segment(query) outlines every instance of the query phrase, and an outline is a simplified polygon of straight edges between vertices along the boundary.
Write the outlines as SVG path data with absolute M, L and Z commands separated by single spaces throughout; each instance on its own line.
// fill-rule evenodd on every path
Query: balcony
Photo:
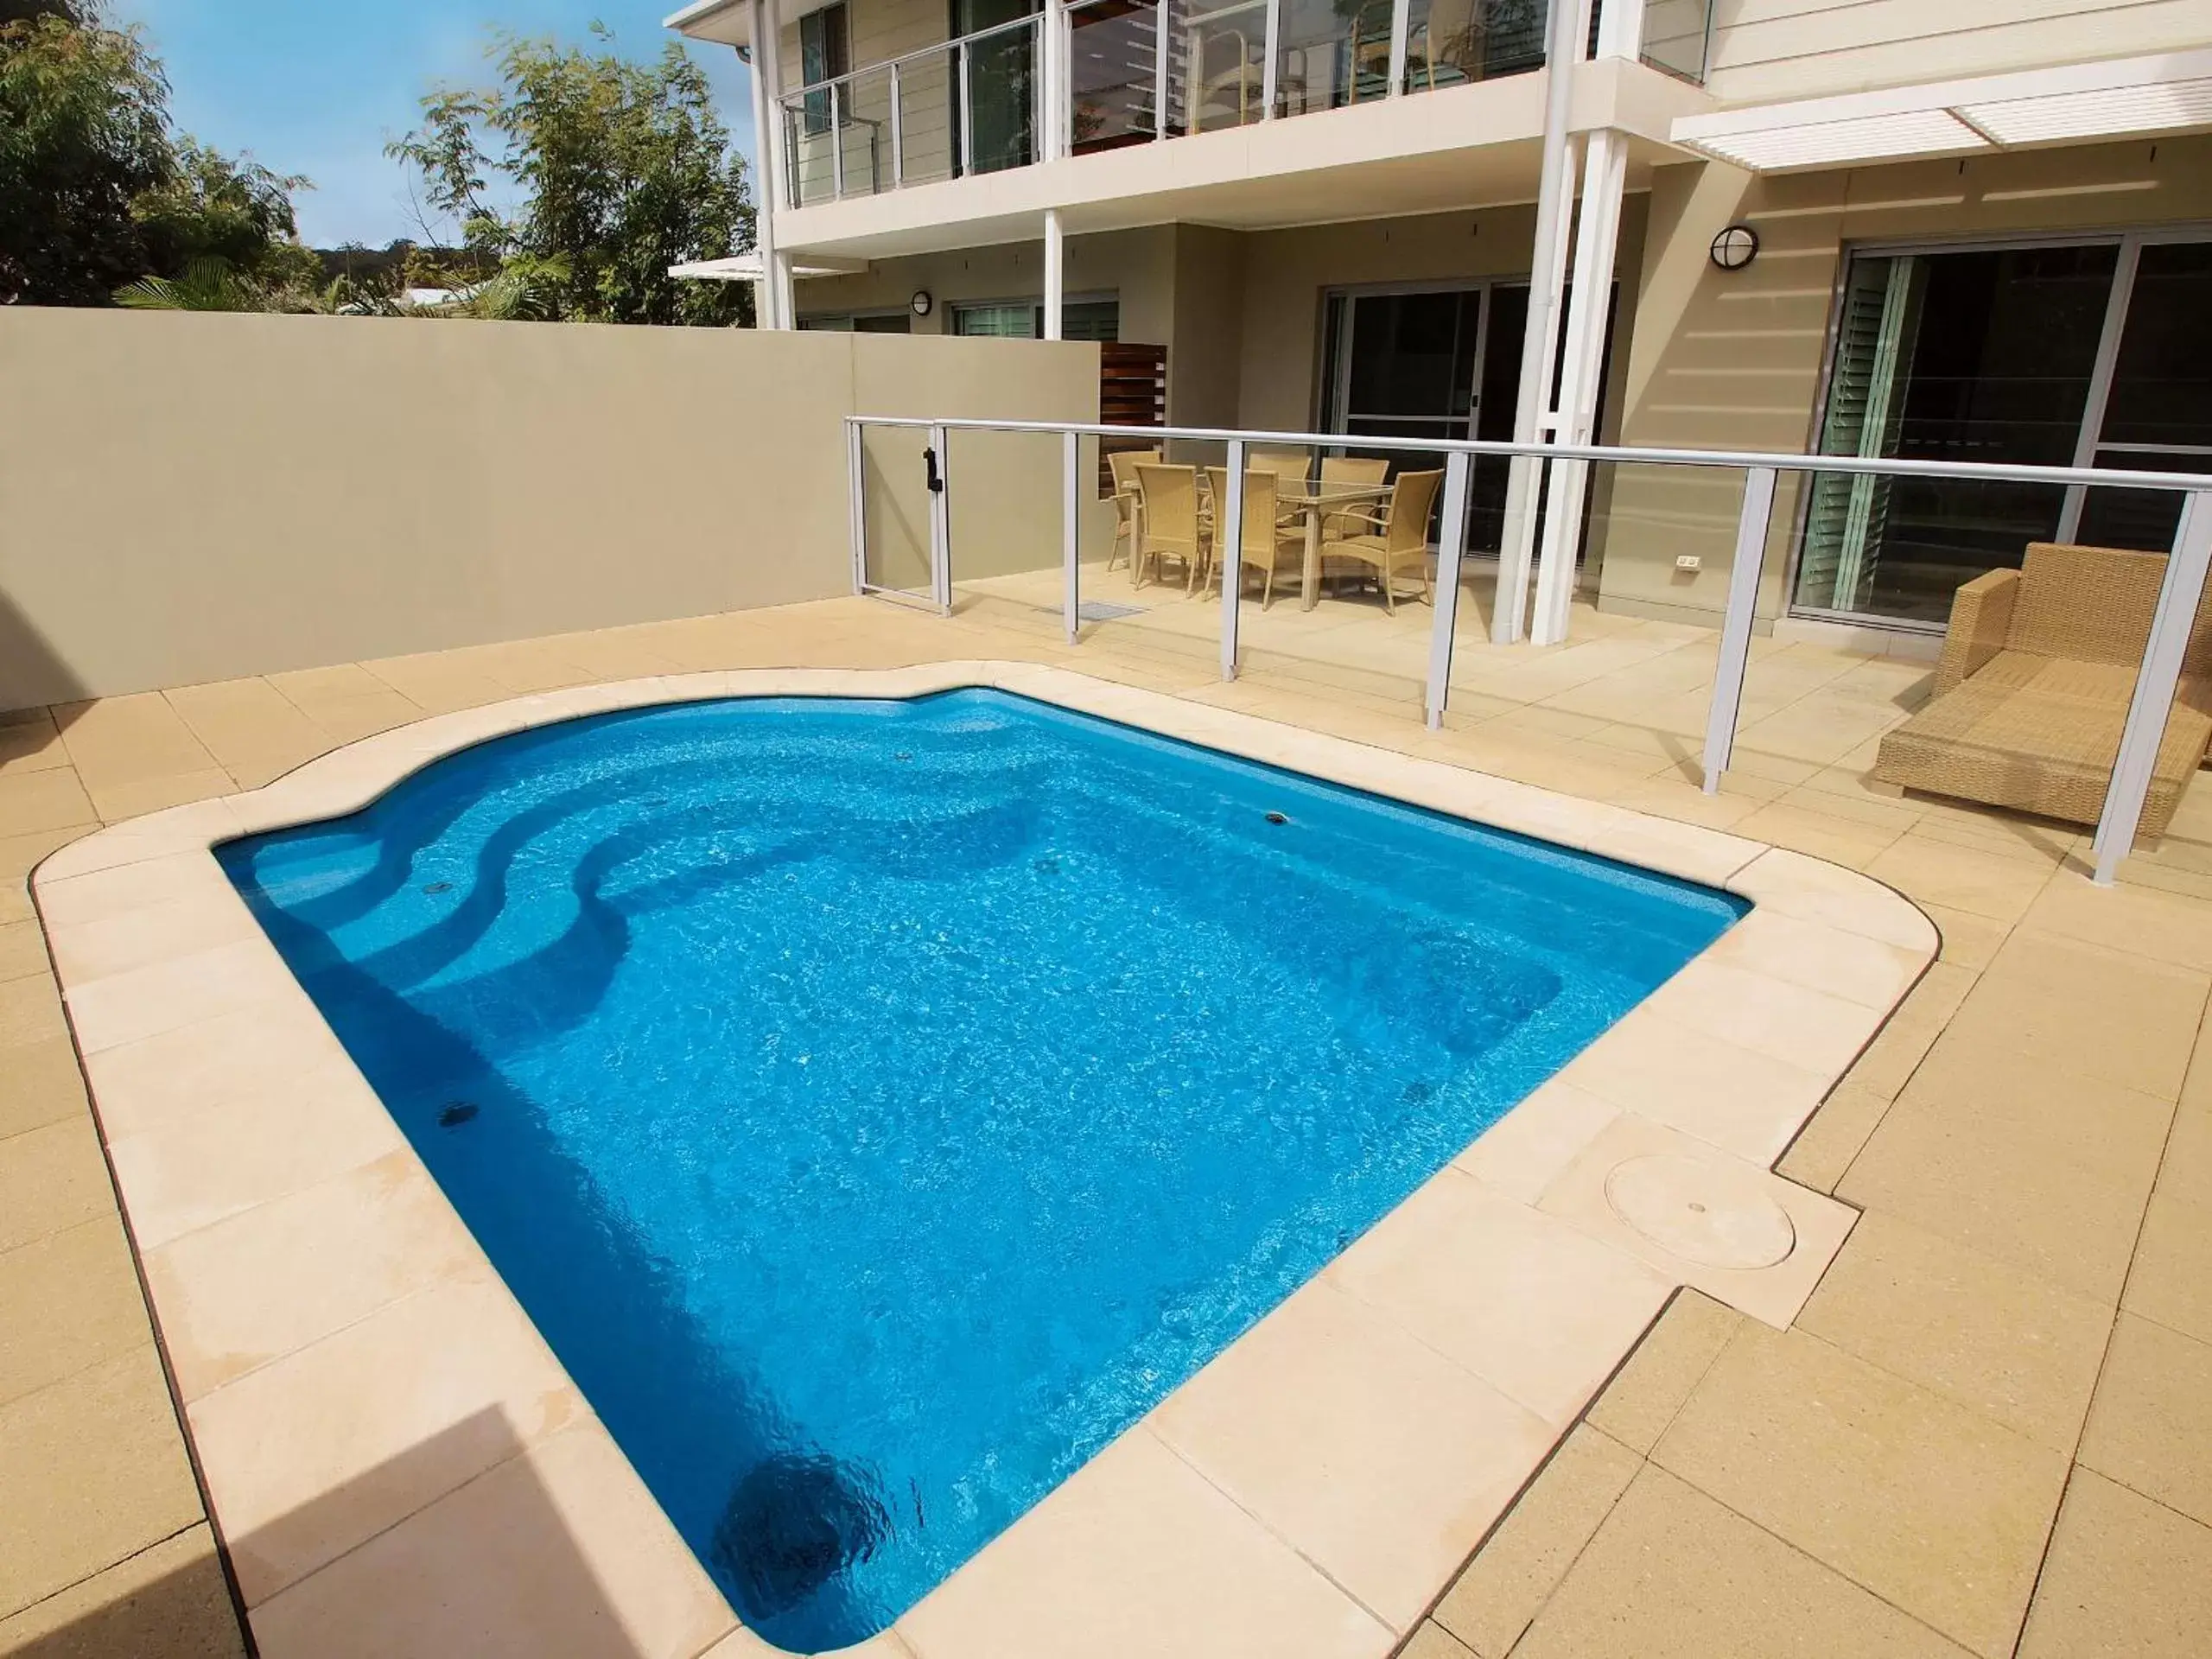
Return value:
M 1544 0 L 1077 0 L 801 86 L 783 97 L 784 207 L 810 208 L 925 184 L 1020 168 L 1055 156 L 1083 156 L 1528 74 L 1544 67 Z M 1638 54 L 1644 64 L 1689 82 L 1703 79 L 1712 0 L 1649 0 L 1643 10 Z

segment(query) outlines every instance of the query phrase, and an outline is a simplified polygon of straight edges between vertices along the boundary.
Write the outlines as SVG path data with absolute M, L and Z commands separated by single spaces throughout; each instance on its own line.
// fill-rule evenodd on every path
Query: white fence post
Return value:
M 866 558 L 866 514 L 864 471 L 864 427 L 857 421 L 847 422 L 847 455 L 849 493 L 849 520 L 855 594 L 865 592 L 867 582 Z
M 1470 458 L 1465 451 L 1455 450 L 1447 454 L 1433 591 L 1433 613 L 1426 704 L 1427 726 L 1440 729 L 1447 702 L 1459 589 L 1461 557 L 1465 542 Z
M 1747 467 L 1745 481 L 1703 753 L 1703 791 L 1709 795 L 1718 793 L 1721 776 L 1730 764 L 1739 712 L 1767 530 L 1777 477 L 1773 467 Z
M 930 427 L 931 477 L 931 590 L 933 601 L 944 615 L 951 614 L 951 539 L 950 524 L 949 461 L 949 434 L 947 427 L 938 424 Z
M 2212 490 L 2199 490 L 2185 496 L 2151 630 L 2093 845 L 2095 885 L 2111 886 L 2119 864 L 2132 850 L 2177 688 L 2212 553 Z
M 1226 469 L 1227 500 L 1216 502 L 1216 547 L 1221 567 L 1224 606 L 1221 639 L 1220 677 L 1225 682 L 1236 680 L 1237 670 L 1237 634 L 1240 607 L 1245 443 L 1241 438 L 1228 442 Z
M 1080 458 L 1079 437 L 1072 429 L 1063 434 L 1063 524 L 1064 621 L 1068 644 L 1077 643 L 1080 616 L 1080 601 L 1078 590 L 1080 511 L 1079 489 Z

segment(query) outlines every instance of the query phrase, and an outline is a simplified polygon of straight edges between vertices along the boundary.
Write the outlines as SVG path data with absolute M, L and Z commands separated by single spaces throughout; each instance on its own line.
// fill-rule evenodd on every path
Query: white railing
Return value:
M 1070 0 L 1065 3 L 799 88 L 783 96 L 785 206 L 802 207 L 927 182 L 1431 91 L 1539 70 L 1544 64 L 1546 0 L 1478 0 L 1461 10 L 1432 0 Z M 1713 0 L 1610 0 L 1638 8 L 1633 40 L 1644 62 L 1693 79 L 1702 79 Z
M 1070 645 L 1080 639 L 1081 437 L 1225 443 L 1230 480 L 1216 544 L 1222 549 L 1222 594 L 1241 595 L 1243 479 L 1249 447 L 1407 453 L 1446 458 L 1433 582 L 1435 601 L 1424 703 L 1427 724 L 1439 727 L 1448 703 L 1472 460 L 1481 456 L 1518 458 L 1536 467 L 1561 461 L 1741 471 L 1745 479 L 1702 754 L 1703 789 L 1715 793 L 1732 757 L 1777 480 L 1785 472 L 2164 491 L 2180 495 L 2183 503 L 2152 627 L 2094 841 L 2094 880 L 2108 886 L 2119 862 L 2132 849 L 2212 559 L 2212 477 L 2177 474 L 1988 463 L 1955 463 L 1758 452 L 1735 452 L 1173 427 L 1141 429 L 1103 424 L 849 416 L 849 480 L 855 591 L 887 592 L 868 578 L 867 493 L 861 454 L 868 429 L 914 429 L 925 432 L 931 576 L 929 603 L 948 612 L 951 602 L 950 433 L 963 431 L 1057 435 L 1062 438 L 1063 626 Z M 1240 602 L 1223 604 L 1219 667 L 1224 681 L 1236 677 Z M 1541 500 L 1541 478 L 1525 499 Z
M 1041 12 L 1000 24 L 800 88 L 782 99 L 788 205 L 808 207 L 919 183 L 1027 165 L 1039 159 L 1039 135 L 1045 130 L 1044 79 L 1039 48 L 1046 18 Z

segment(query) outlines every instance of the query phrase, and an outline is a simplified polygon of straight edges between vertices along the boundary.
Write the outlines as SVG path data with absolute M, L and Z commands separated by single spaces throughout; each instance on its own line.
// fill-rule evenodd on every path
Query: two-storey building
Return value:
M 700 0 L 670 20 L 690 37 L 731 44 L 753 61 L 763 177 L 759 263 L 768 326 L 1093 338 L 1157 348 L 1172 423 L 1361 435 L 1596 437 L 1630 443 L 2212 470 L 2212 9 L 2202 0 Z M 1860 481 L 1788 493 L 1776 514 L 1764 610 L 1782 627 L 1925 650 L 1961 582 L 2047 537 L 2164 548 L 2176 509 L 2126 492 Z M 1478 465 L 1468 551 L 1501 565 L 1501 627 L 1559 638 L 1573 575 L 1605 608 L 1693 620 L 1718 614 L 1735 482 L 1636 468 L 1587 480 L 1555 467 L 1538 513 L 1519 510 L 1533 486 L 1512 465 Z

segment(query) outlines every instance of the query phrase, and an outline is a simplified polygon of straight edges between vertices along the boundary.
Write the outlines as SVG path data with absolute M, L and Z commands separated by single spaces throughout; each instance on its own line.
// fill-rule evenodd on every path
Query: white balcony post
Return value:
M 790 327 L 791 320 L 781 308 L 777 280 L 776 214 L 779 207 L 789 205 L 787 182 L 782 166 L 782 109 L 777 89 L 777 37 L 772 0 L 750 0 L 749 21 L 752 35 L 752 99 L 755 125 L 756 206 L 755 210 L 756 250 L 762 258 L 763 279 L 756 288 L 756 327 L 779 329 Z
M 1061 213 L 1058 208 L 1046 208 L 1044 218 L 1044 261 L 1043 339 L 1055 342 L 1064 338 L 1065 285 L 1065 238 Z
M 973 171 L 973 106 L 971 96 L 969 54 L 964 42 L 957 42 L 954 47 L 957 105 L 957 112 L 959 141 L 957 158 L 958 176 L 970 176 Z
M 1722 775 L 1732 761 L 1766 537 L 1776 486 L 1776 470 L 1770 467 L 1747 467 L 1704 747 L 1702 787 L 1706 795 L 1718 794 Z
M 1389 72 L 1389 82 L 1386 95 L 1395 97 L 1404 92 L 1409 53 L 1410 0 L 1394 0 Z
M 1529 295 L 1513 435 L 1516 442 L 1533 443 L 1543 439 L 1559 329 L 1559 308 L 1565 269 L 1568 220 L 1573 205 L 1574 156 L 1568 130 L 1574 65 L 1580 60 L 1586 6 L 1581 0 L 1552 0 L 1547 34 L 1546 117 Z M 1542 463 L 1535 457 L 1516 456 L 1510 464 L 1491 638 L 1496 644 L 1515 644 L 1523 637 Z
M 1575 242 L 1572 293 L 1554 428 L 1556 442 L 1581 445 L 1592 442 L 1603 390 L 1604 347 L 1612 289 L 1614 260 L 1624 184 L 1625 136 L 1608 128 L 1593 133 L 1586 139 L 1584 188 Z M 1586 461 L 1561 461 L 1551 464 L 1531 639 L 1538 645 L 1560 643 L 1567 634 L 1590 466 Z
M 1039 143 L 1039 160 L 1048 162 L 1060 159 L 1069 153 L 1071 104 L 1070 80 L 1071 54 L 1069 33 L 1070 20 L 1063 0 L 1047 0 L 1039 26 L 1038 54 L 1041 82 L 1044 130 Z
M 2094 884 L 2112 886 L 2119 865 L 2132 851 L 2167 724 L 2212 555 L 2212 490 L 2197 490 L 2186 495 L 2093 845 Z
M 1276 113 L 1281 22 L 1282 0 L 1267 0 L 1265 13 L 1264 55 L 1262 79 L 1263 120 L 1273 119 Z
M 833 194 L 836 200 L 842 200 L 845 194 L 845 163 L 842 111 L 842 84 L 833 80 L 830 86 L 830 137 L 832 159 Z
M 1225 682 L 1235 681 L 1237 671 L 1239 603 L 1241 594 L 1241 564 L 1244 497 L 1243 482 L 1246 446 L 1243 439 L 1231 439 L 1228 442 L 1225 474 L 1228 499 L 1216 502 L 1217 554 L 1222 572 L 1223 613 L 1220 647 L 1220 678 Z
M 903 104 L 899 64 L 895 60 L 889 67 L 890 123 L 893 180 L 894 188 L 902 188 L 904 183 L 904 167 Z
M 1064 626 L 1068 644 L 1077 644 L 1079 630 L 1080 446 L 1077 434 L 1071 430 L 1063 433 L 1063 524 Z
M 1433 613 L 1426 704 L 1427 723 L 1431 729 L 1440 728 L 1447 702 L 1459 590 L 1461 558 L 1465 541 L 1470 456 L 1462 449 L 1447 453 L 1433 588 Z
M 1647 0 L 1596 0 L 1600 6 L 1596 54 L 1599 58 L 1614 57 L 1637 60 L 1640 56 L 1644 12 Z
M 1169 0 L 1154 0 L 1154 13 L 1156 23 L 1155 102 L 1155 141 L 1169 137 L 1169 106 L 1171 89 L 1171 39 Z

